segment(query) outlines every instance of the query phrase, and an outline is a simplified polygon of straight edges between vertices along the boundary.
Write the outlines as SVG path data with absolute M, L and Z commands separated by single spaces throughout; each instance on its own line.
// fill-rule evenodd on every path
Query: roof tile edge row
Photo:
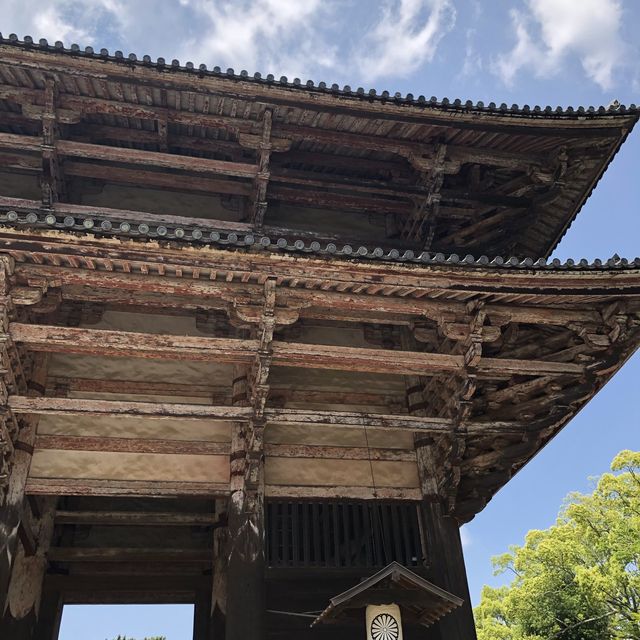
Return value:
M 109 237 L 144 240 L 169 241 L 198 246 L 214 245 L 222 248 L 257 249 L 289 253 L 340 257 L 350 259 L 362 259 L 411 264 L 491 268 L 508 268 L 551 271 L 560 270 L 588 271 L 599 270 L 640 270 L 640 256 L 630 260 L 615 255 L 606 260 L 596 259 L 590 263 L 587 259 L 562 261 L 558 259 L 505 257 L 500 256 L 490 257 L 482 255 L 477 258 L 469 254 L 462 257 L 454 253 L 447 256 L 443 253 L 417 252 L 409 249 L 402 252 L 396 249 L 386 250 L 380 247 L 370 248 L 363 245 L 355 248 L 348 244 L 340 247 L 330 242 L 323 247 L 319 241 L 304 242 L 301 238 L 292 242 L 284 238 L 273 239 L 259 233 L 240 234 L 232 232 L 206 231 L 198 227 L 167 225 L 151 225 L 145 222 L 133 224 L 125 220 L 115 227 L 113 220 L 78 216 L 57 216 L 53 213 L 31 212 L 22 215 L 12 210 L 0 215 L 0 227 L 61 230 L 74 233 L 93 234 Z
M 0 44 L 15 46 L 23 48 L 91 58 L 106 61 L 166 70 L 185 72 L 201 76 L 225 77 L 231 79 L 334 95 L 354 97 L 370 101 L 388 102 L 446 111 L 494 113 L 500 115 L 559 118 L 596 118 L 600 116 L 615 116 L 640 115 L 640 108 L 634 104 L 627 106 L 614 102 L 607 107 L 547 107 L 512 104 L 511 108 L 505 103 L 498 105 L 492 102 L 486 105 L 482 102 L 443 99 L 439 100 L 435 97 L 427 98 L 421 95 L 416 98 L 410 93 L 403 96 L 399 91 L 393 94 L 387 91 L 378 92 L 374 89 L 366 90 L 360 87 L 354 90 L 348 84 L 341 88 L 337 84 L 327 85 L 324 81 L 316 84 L 310 79 L 304 83 L 296 77 L 291 83 L 285 75 L 277 79 L 271 73 L 264 78 L 259 72 L 252 75 L 243 70 L 237 75 L 233 69 L 222 70 L 219 66 L 209 70 L 205 64 L 200 64 L 197 68 L 191 61 L 182 66 L 178 60 L 173 60 L 169 65 L 161 56 L 154 62 L 148 54 L 139 59 L 133 52 L 126 56 L 119 50 L 112 55 L 104 48 L 97 52 L 89 45 L 83 49 L 76 43 L 67 48 L 58 40 L 52 46 L 43 38 L 36 42 L 31 36 L 24 36 L 22 42 L 14 33 L 5 38 L 0 32 Z

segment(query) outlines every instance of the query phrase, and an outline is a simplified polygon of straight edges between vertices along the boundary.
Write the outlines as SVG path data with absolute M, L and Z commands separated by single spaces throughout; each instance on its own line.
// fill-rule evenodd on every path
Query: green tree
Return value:
M 484 587 L 480 604 L 475 611 L 479 640 L 640 640 L 640 452 L 626 451 L 620 453 L 612 462 L 611 471 L 600 478 L 592 494 L 573 494 L 568 497 L 555 525 L 546 530 L 532 530 L 527 534 L 524 545 L 511 547 L 509 552 L 493 560 L 496 574 L 511 572 L 514 576 L 510 585 L 499 588 Z

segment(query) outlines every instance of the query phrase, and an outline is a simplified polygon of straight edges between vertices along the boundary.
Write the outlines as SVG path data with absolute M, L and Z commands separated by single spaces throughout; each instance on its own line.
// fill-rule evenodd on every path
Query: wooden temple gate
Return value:
M 195 603 L 194 638 L 364 638 L 364 615 L 352 627 L 332 617 L 329 600 L 394 562 L 414 573 L 366 593 L 367 603 L 406 602 L 405 638 L 464 640 L 475 637 L 459 528 L 481 511 L 494 494 L 594 395 L 640 344 L 640 261 L 546 261 L 638 117 L 636 108 L 559 111 L 429 100 L 265 78 L 78 49 L 10 37 L 0 43 L 0 486 L 0 638 L 55 640 L 65 603 Z M 427 583 L 452 597 L 447 608 L 415 589 Z

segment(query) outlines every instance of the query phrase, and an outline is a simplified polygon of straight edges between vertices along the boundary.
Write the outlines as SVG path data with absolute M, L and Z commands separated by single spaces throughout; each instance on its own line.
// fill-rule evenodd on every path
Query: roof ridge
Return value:
M 194 225 L 180 225 L 164 223 L 151 224 L 147 221 L 138 223 L 127 220 L 120 222 L 98 216 L 90 217 L 79 215 L 56 215 L 53 211 L 21 212 L 11 210 L 0 213 L 0 226 L 56 229 L 71 232 L 146 240 L 173 241 L 203 246 L 210 245 L 225 247 L 266 250 L 302 254 L 333 256 L 351 259 L 362 259 L 415 264 L 491 268 L 502 268 L 544 270 L 574 270 L 578 271 L 640 269 L 640 258 L 621 258 L 617 253 L 605 260 L 597 259 L 590 261 L 585 258 L 576 260 L 569 258 L 565 260 L 514 256 L 461 255 L 453 253 L 390 249 L 361 245 L 355 248 L 350 244 L 340 246 L 333 242 L 324 243 L 300 239 L 292 240 L 282 237 L 275 239 L 259 232 L 249 233 L 239 233 L 232 231 L 206 230 Z
M 335 95 L 352 97 L 370 101 L 388 102 L 446 111 L 479 112 L 518 116 L 572 119 L 635 115 L 640 115 L 640 108 L 633 103 L 628 106 L 612 101 L 608 107 L 603 106 L 553 107 L 549 105 L 545 107 L 513 104 L 509 107 L 506 103 L 497 104 L 491 101 L 487 106 L 481 101 L 474 102 L 470 100 L 453 99 L 421 96 L 415 97 L 411 92 L 403 95 L 399 92 L 392 93 L 386 91 L 379 92 L 375 89 L 364 90 L 361 86 L 354 90 L 347 84 L 341 88 L 336 84 L 329 85 L 324 82 L 315 83 L 311 79 L 304 82 L 297 78 L 290 81 L 285 75 L 277 79 L 271 73 L 264 77 L 259 73 L 250 74 L 244 70 L 237 74 L 231 67 L 225 71 L 216 66 L 209 70 L 205 64 L 200 64 L 197 68 L 191 61 L 182 65 L 175 59 L 169 64 L 160 56 L 154 62 L 149 55 L 143 55 L 140 60 L 134 52 L 125 57 L 122 51 L 117 50 L 112 54 L 103 47 L 98 53 L 90 45 L 83 49 L 75 43 L 68 48 L 60 40 L 51 45 L 43 37 L 36 42 L 32 37 L 27 35 L 21 40 L 13 33 L 5 38 L 0 32 L 0 44 L 63 54 L 87 57 L 131 65 L 144 66 L 161 70 L 167 69 L 204 76 L 224 77 L 234 80 L 245 81 Z

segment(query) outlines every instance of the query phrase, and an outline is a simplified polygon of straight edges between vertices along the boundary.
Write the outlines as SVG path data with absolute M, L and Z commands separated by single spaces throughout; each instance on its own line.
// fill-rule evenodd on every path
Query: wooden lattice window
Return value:
M 275 501 L 266 502 L 267 554 L 269 567 L 382 567 L 395 560 L 406 566 L 418 566 L 423 563 L 424 549 L 420 507 L 418 503 L 369 501 L 363 502 Z

